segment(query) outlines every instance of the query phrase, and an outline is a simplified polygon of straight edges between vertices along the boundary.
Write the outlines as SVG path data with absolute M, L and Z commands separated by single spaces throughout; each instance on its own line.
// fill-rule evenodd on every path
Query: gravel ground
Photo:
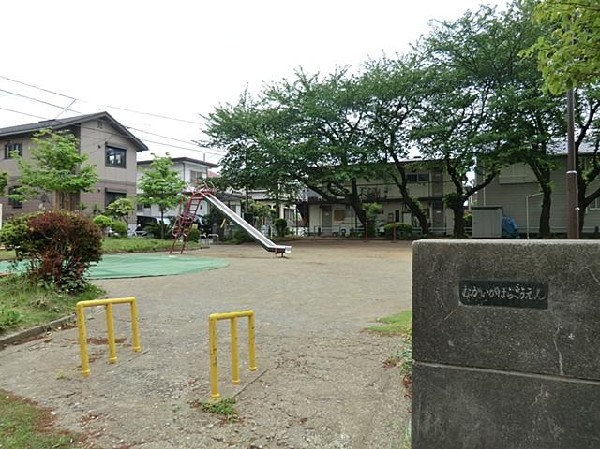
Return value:
M 408 242 L 323 240 L 294 241 L 292 255 L 279 259 L 254 244 L 234 246 L 218 245 L 188 254 L 192 257 L 224 258 L 231 264 L 225 268 L 176 276 L 96 281 L 111 297 L 136 296 L 140 313 L 142 353 L 132 353 L 127 306 L 115 306 L 116 335 L 126 341 L 117 345 L 118 363 L 107 364 L 106 327 L 103 310 L 89 310 L 88 329 L 91 376 L 81 378 L 76 328 L 51 332 L 42 338 L 0 350 L 0 387 L 54 409 L 60 426 L 87 434 L 97 448 L 142 449 L 249 448 L 400 448 L 408 423 L 410 406 L 397 369 L 386 368 L 382 362 L 396 351 L 401 341 L 396 337 L 383 337 L 362 331 L 378 317 L 411 308 L 411 254 Z M 202 412 L 197 404 L 210 398 L 207 318 L 210 313 L 250 309 L 255 311 L 258 371 L 246 371 L 245 320 L 239 320 L 241 383 L 235 386 L 230 383 L 229 324 L 219 324 L 219 384 L 222 397 L 236 397 L 237 422 L 228 422 L 218 415 Z

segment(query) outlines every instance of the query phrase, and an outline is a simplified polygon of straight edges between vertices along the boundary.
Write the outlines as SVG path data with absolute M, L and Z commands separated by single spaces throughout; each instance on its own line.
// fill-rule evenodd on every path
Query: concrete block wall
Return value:
M 421 240 L 413 244 L 413 449 L 538 449 L 578 449 L 600 448 L 600 243 L 592 241 L 575 241 Z

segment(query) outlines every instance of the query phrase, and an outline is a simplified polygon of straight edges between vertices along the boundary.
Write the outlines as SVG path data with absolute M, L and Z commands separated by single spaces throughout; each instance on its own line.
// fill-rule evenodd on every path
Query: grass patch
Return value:
M 378 326 L 369 326 L 366 330 L 388 336 L 395 335 L 400 336 L 402 340 L 397 351 L 388 357 L 383 362 L 383 366 L 387 368 L 396 367 L 400 370 L 400 373 L 408 395 L 410 396 L 412 392 L 412 367 L 413 363 L 412 352 L 412 311 L 404 311 L 399 313 L 377 319 Z
M 77 302 L 83 300 L 95 299 L 103 295 L 104 291 L 90 283 L 83 292 L 76 295 L 70 295 L 56 291 L 51 285 L 33 285 L 21 276 L 16 274 L 0 278 L 0 335 L 9 332 L 38 325 L 45 324 L 73 313 Z
M 7 261 L 14 260 L 16 257 L 15 251 L 9 251 L 4 249 L 0 249 L 0 261 Z
M 70 449 L 91 447 L 83 441 L 82 436 L 54 428 L 54 418 L 49 410 L 39 407 L 29 401 L 23 400 L 0 389 L 0 448 L 5 449 Z
M 104 253 L 123 253 L 146 252 L 159 252 L 171 250 L 172 245 L 172 240 L 166 240 L 146 238 L 131 238 L 121 239 L 107 238 L 103 240 L 102 249 Z M 199 249 L 201 246 L 199 242 L 194 242 L 188 241 L 186 244 L 186 250 Z M 180 248 L 180 242 L 177 247 Z
M 376 332 L 385 335 L 399 335 L 409 339 L 412 335 L 412 311 L 409 310 L 377 319 L 377 325 L 367 327 L 368 331 Z
M 224 418 L 225 421 L 230 422 L 236 422 L 239 418 L 234 408 L 235 400 L 234 396 L 229 398 L 224 398 L 216 400 L 202 401 L 197 401 L 191 404 L 193 407 L 200 408 L 200 410 L 206 413 L 217 414 Z

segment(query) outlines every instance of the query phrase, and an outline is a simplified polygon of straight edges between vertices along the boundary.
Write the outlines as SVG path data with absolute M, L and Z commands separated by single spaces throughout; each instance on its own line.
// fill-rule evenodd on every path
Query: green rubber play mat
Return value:
M 173 255 L 162 253 L 130 253 L 126 254 L 105 254 L 101 261 L 91 267 L 86 276 L 90 279 L 108 279 L 142 277 L 176 275 L 226 267 L 230 264 L 226 261 L 221 259 L 203 258 L 177 254 Z M 9 268 L 9 262 L 0 262 L 0 273 L 7 272 Z

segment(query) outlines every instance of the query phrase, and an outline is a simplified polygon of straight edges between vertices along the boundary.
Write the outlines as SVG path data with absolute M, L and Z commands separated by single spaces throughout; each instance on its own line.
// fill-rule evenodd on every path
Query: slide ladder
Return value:
M 172 254 L 176 250 L 177 244 L 181 244 L 179 252 L 183 253 L 188 240 L 190 231 L 193 227 L 194 221 L 200 207 L 202 201 L 207 193 L 208 189 L 191 191 L 189 195 L 184 195 L 179 206 L 180 214 L 176 216 L 172 229 L 173 241 L 170 253 Z

